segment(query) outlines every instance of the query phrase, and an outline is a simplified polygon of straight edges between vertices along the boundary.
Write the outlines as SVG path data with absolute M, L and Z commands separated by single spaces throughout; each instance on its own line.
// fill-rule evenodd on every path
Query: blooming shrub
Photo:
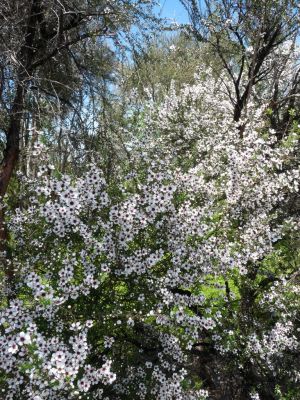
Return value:
M 233 371 L 239 371 L 241 379 L 248 379 L 252 398 L 269 377 L 292 387 L 299 381 L 299 290 L 296 262 L 299 257 L 297 246 L 299 224 L 298 213 L 290 208 L 298 193 L 300 171 L 298 163 L 299 129 L 297 122 L 283 141 L 278 141 L 274 132 L 268 125 L 265 105 L 250 104 L 246 115 L 237 123 L 233 121 L 231 104 L 223 94 L 224 77 L 215 80 L 208 70 L 194 86 L 186 86 L 178 93 L 172 90 L 161 105 L 150 104 L 144 109 L 143 142 L 132 141 L 130 151 L 134 167 L 118 181 L 108 184 L 99 168 L 92 164 L 80 178 L 65 175 L 55 177 L 41 171 L 39 182 L 27 182 L 31 201 L 11 213 L 9 225 L 16 278 L 15 295 L 2 304 L 1 314 L 0 361 L 4 399 L 93 399 L 201 399 L 209 396 L 193 368 L 194 358 L 199 343 L 209 345 L 220 358 L 229 361 Z M 259 383 L 255 386 L 255 373 Z

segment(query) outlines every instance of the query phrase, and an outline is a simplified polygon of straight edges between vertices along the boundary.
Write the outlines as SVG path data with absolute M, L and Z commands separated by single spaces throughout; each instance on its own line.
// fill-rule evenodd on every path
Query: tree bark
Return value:
M 9 254 L 9 237 L 5 221 L 5 208 L 3 198 L 7 192 L 10 181 L 18 161 L 20 148 L 20 133 L 24 108 L 24 103 L 25 97 L 32 72 L 30 67 L 34 56 L 34 49 L 33 45 L 36 33 L 37 16 L 39 15 L 40 5 L 40 0 L 33 0 L 31 4 L 26 26 L 24 30 L 24 43 L 20 50 L 18 59 L 20 66 L 17 74 L 15 95 L 10 112 L 9 119 L 9 125 L 6 134 L 6 144 L 0 166 L 0 198 L 2 203 L 0 213 L 0 253 L 1 251 L 4 270 L 7 280 L 7 282 L 11 289 L 14 287 L 14 268 L 12 260 L 8 260 Z

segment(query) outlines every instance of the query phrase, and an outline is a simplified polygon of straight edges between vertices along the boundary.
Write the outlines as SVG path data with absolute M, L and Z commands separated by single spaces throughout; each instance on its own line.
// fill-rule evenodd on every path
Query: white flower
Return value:
M 72 323 L 70 327 L 71 330 L 78 331 L 82 329 L 81 323 L 79 322 L 75 322 L 77 323 Z
M 78 381 L 78 387 L 80 391 L 87 392 L 89 389 L 91 384 L 90 383 L 87 378 L 83 378 Z
M 30 344 L 31 342 L 31 338 L 29 334 L 25 332 L 20 332 L 18 340 L 18 344 L 21 346 L 25 344 Z
M 115 341 L 113 337 L 109 337 L 105 336 L 104 339 L 104 347 L 106 348 L 110 348 L 113 344 Z
M 91 328 L 93 325 L 93 321 L 91 320 L 87 320 L 86 322 L 86 326 L 89 328 Z
M 7 351 L 12 354 L 15 354 L 18 350 L 19 349 L 18 345 L 14 342 L 12 342 L 9 346 Z

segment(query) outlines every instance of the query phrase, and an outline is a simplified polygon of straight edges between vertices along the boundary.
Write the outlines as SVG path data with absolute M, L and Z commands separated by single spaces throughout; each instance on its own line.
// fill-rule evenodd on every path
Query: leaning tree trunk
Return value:
M 13 105 L 11 111 L 9 127 L 7 133 L 7 141 L 3 159 L 0 168 L 0 195 L 2 202 L 0 213 L 0 249 L 2 254 L 4 265 L 5 274 L 9 282 L 13 282 L 14 272 L 12 263 L 7 263 L 8 251 L 8 232 L 5 223 L 5 211 L 3 202 L 3 198 L 7 191 L 9 183 L 18 160 L 19 152 L 19 134 L 21 126 L 22 113 L 23 109 L 24 92 L 24 88 L 20 82 L 17 89 Z
M 34 57 L 34 41 L 36 33 L 36 26 L 40 8 L 40 0 L 33 0 L 30 7 L 27 22 L 24 31 L 24 42 L 18 54 L 19 68 L 15 83 L 16 90 L 14 99 L 10 111 L 8 128 L 6 134 L 6 144 L 3 155 L 3 158 L 0 164 L 0 197 L 1 201 L 0 214 L 0 251 L 2 256 L 3 268 L 11 294 L 12 294 L 14 286 L 14 267 L 10 257 L 9 244 L 9 236 L 5 221 L 5 208 L 3 199 L 8 189 L 10 181 L 12 177 L 18 161 L 20 148 L 20 133 L 24 108 L 25 98 L 32 71 L 30 67 Z

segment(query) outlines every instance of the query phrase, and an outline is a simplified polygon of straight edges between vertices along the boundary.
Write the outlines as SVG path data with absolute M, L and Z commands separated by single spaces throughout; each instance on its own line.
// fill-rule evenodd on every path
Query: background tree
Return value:
M 28 145 L 28 127 L 34 132 L 39 131 L 46 110 L 47 115 L 52 102 L 54 114 L 59 109 L 73 109 L 72 123 L 77 122 L 73 128 L 78 128 L 78 123 L 83 117 L 77 110 L 86 106 L 87 97 L 98 90 L 99 77 L 107 80 L 111 64 L 110 60 L 112 52 L 103 42 L 101 38 L 112 36 L 116 42 L 121 31 L 128 31 L 132 23 L 137 24 L 150 18 L 151 3 L 145 5 L 143 1 L 134 2 L 128 1 L 109 2 L 103 1 L 88 2 L 74 1 L 51 1 L 33 0 L 31 1 L 5 1 L 1 3 L 0 16 L 2 22 L 1 43 L 1 117 L 2 123 L 1 130 L 4 136 L 3 147 L 3 156 L 0 168 L 0 196 L 3 200 L 18 160 L 21 144 Z M 0 237 L 2 245 L 2 251 L 6 251 L 7 234 L 4 222 L 4 209 L 2 205 L 0 219 Z M 13 275 L 13 268 L 7 268 L 7 275 L 10 280 Z M 95 65 L 97 61 L 102 64 L 102 68 Z M 21 143 L 23 127 L 24 138 Z M 108 67 L 103 68 L 105 63 Z
M 191 31 L 198 39 L 209 42 L 212 51 L 218 58 L 233 84 L 233 90 L 229 90 L 228 94 L 234 105 L 234 117 L 235 121 L 239 120 L 250 99 L 253 92 L 273 72 L 272 93 L 270 97 L 270 103 L 272 110 L 286 122 L 288 110 L 285 106 L 290 107 L 295 100 L 295 93 L 299 84 L 298 73 L 295 74 L 288 93 L 284 93 L 285 100 L 281 99 L 278 89 L 282 69 L 287 59 L 286 54 L 278 54 L 279 49 L 284 43 L 292 49 L 299 32 L 299 11 L 297 3 L 293 0 L 263 1 L 205 1 L 202 7 L 197 1 L 181 0 L 190 15 L 191 25 Z M 278 136 L 282 136 L 282 125 L 277 122 Z M 273 58 L 277 52 L 277 57 Z
M 124 83 L 120 89 L 126 93 L 129 90 L 135 89 L 142 100 L 151 97 L 155 101 L 162 99 L 169 90 L 172 84 L 178 88 L 185 84 L 192 84 L 195 80 L 195 72 L 202 62 L 203 50 L 198 42 L 193 38 L 181 32 L 179 33 L 170 35 L 159 35 L 153 40 L 145 41 L 142 47 L 134 49 L 132 62 L 122 72 L 122 79 Z

